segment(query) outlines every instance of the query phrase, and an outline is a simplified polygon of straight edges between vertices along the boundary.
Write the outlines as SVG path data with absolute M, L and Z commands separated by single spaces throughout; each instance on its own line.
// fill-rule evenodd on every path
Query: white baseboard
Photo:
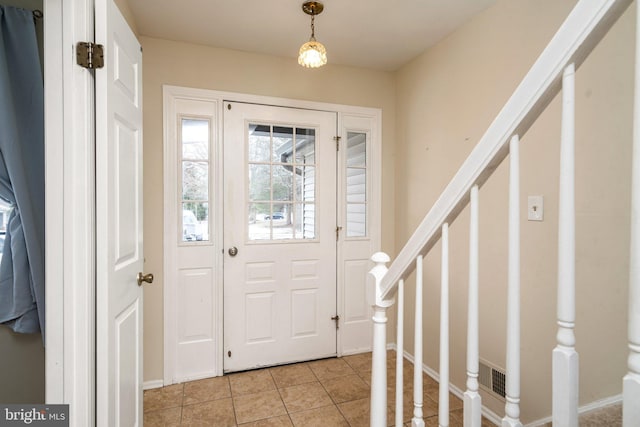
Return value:
M 487 419 L 493 423 L 497 425 L 501 424 L 502 417 L 487 408 L 483 406 L 482 409 L 482 415 Z M 434 370 L 428 366 L 423 363 L 422 368 L 423 372 L 427 374 L 436 381 L 439 382 L 439 374 Z M 459 388 L 453 384 L 449 382 L 449 389 L 451 393 L 464 400 L 464 391 Z M 414 362 L 414 357 L 409 353 L 405 350 L 402 356 L 413 364 Z M 387 343 L 387 350 L 393 350 L 397 351 L 397 346 L 393 343 Z
M 151 389 L 160 388 L 164 386 L 164 384 L 163 380 L 150 380 L 152 381 L 147 381 L 143 382 L 143 390 L 147 390 Z
M 622 403 L 623 398 L 622 394 L 620 394 L 592 402 L 588 404 L 582 406 L 578 408 L 579 415 L 587 414 L 588 413 L 609 406 L 617 404 Z M 552 422 L 552 416 L 550 416 L 545 418 L 537 420 L 527 424 L 526 427 L 539 427 Z
M 622 403 L 623 397 L 621 394 L 599 400 L 580 407 L 578 408 L 579 416 L 614 404 Z M 502 417 L 494 412 L 483 406 L 482 409 L 482 415 L 496 425 L 501 425 Z M 552 416 L 544 418 L 529 423 L 524 427 L 541 427 L 548 423 L 552 422 Z M 422 366 L 424 372 L 439 383 L 439 374 L 434 370 L 423 363 Z M 449 390 L 459 398 L 464 399 L 464 391 L 450 383 Z M 414 356 L 404 350 L 403 357 L 414 364 Z M 389 343 L 386 348 L 392 350 L 397 350 L 395 343 Z

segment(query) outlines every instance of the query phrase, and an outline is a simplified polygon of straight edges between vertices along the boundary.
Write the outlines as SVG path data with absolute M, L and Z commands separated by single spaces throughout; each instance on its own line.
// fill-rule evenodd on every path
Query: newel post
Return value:
M 382 300 L 381 282 L 387 271 L 386 263 L 390 261 L 389 256 L 382 252 L 377 252 L 370 258 L 376 265 L 368 272 L 375 278 L 375 286 L 370 299 L 373 303 L 374 312 L 373 321 L 373 344 L 372 365 L 370 427 L 386 427 L 387 423 L 387 400 L 386 329 L 387 319 L 386 312 L 389 307 L 394 303 L 393 299 Z

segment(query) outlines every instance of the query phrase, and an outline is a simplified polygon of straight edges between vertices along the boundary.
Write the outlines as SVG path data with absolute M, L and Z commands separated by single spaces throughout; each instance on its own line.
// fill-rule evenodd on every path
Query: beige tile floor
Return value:
M 357 427 L 369 425 L 369 409 L 371 362 L 371 353 L 355 355 L 250 371 L 144 391 L 144 423 L 145 427 L 158 426 L 287 426 L 322 427 L 345 426 Z M 437 426 L 438 394 L 438 383 L 424 374 L 424 414 L 426 427 Z M 403 375 L 405 383 L 403 421 L 409 425 L 412 415 L 412 388 L 413 366 L 406 362 Z M 462 426 L 462 401 L 450 394 L 450 427 Z M 395 369 L 388 371 L 388 385 L 389 425 L 394 425 L 395 387 Z M 389 351 L 388 362 L 390 366 L 395 366 L 395 352 Z M 483 419 L 483 426 L 493 426 Z

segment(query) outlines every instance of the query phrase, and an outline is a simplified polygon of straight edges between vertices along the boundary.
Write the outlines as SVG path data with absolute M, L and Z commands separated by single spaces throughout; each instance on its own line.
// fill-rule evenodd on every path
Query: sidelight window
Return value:
M 210 190 L 209 186 L 210 156 L 210 123 L 209 119 L 191 118 L 181 118 L 181 212 L 181 242 L 209 241 L 209 210 Z
M 367 134 L 360 132 L 347 132 L 346 176 L 346 233 L 347 237 L 363 237 L 367 236 Z

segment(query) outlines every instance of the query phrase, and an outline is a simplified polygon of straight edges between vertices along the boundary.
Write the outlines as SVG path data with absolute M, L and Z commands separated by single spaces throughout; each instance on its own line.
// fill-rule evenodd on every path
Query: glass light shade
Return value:
M 301 46 L 299 52 L 298 63 L 303 66 L 309 68 L 316 68 L 325 65 L 327 62 L 326 50 L 323 44 L 312 39 Z

